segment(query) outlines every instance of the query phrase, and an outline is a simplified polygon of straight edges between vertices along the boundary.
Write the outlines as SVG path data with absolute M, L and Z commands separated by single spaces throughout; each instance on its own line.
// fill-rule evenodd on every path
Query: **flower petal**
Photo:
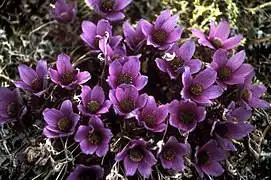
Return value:
M 227 50 L 231 49 L 235 47 L 242 41 L 243 37 L 242 35 L 237 35 L 235 36 L 234 36 L 228 39 L 223 42 L 223 48 Z
M 205 166 L 201 166 L 201 168 L 206 174 L 217 177 L 218 176 L 220 176 L 224 171 L 223 167 L 217 162 L 215 161 L 210 161 L 209 163 L 204 165 Z
M 85 71 L 83 72 L 79 72 L 76 76 L 77 81 L 78 79 L 78 84 L 83 84 L 87 82 L 87 81 L 91 79 L 91 76 L 89 72 Z
M 157 29 L 160 28 L 165 21 L 171 17 L 171 13 L 169 9 L 165 10 L 157 17 L 155 24 L 155 28 Z
M 227 51 L 223 49 L 218 49 L 214 54 L 212 58 L 213 58 L 213 62 L 215 62 L 218 66 L 218 68 L 221 68 L 225 66 L 228 60 Z
M 243 63 L 245 59 L 246 54 L 244 50 L 241 51 L 237 53 L 229 59 L 226 65 L 229 68 L 233 71 L 234 71 L 240 67 Z
M 73 109 L 72 104 L 70 100 L 66 100 L 61 104 L 60 110 L 65 116 L 69 116 L 72 112 L 73 114 Z
M 47 76 L 48 72 L 47 67 L 47 62 L 43 60 L 39 60 L 41 61 L 38 61 L 36 68 L 36 72 L 40 79 L 42 79 Z
M 185 66 L 188 66 L 190 69 L 191 74 L 192 74 L 196 73 L 200 71 L 202 66 L 202 62 L 198 59 L 192 59 L 190 60 L 189 60 L 185 62 Z
M 128 156 L 127 155 L 124 159 L 124 164 L 125 172 L 126 176 L 133 176 L 135 173 L 138 167 L 138 163 L 134 163 L 130 160 Z
M 70 61 L 70 57 L 67 55 L 63 53 L 61 54 L 59 54 L 57 58 L 56 66 L 59 73 L 61 75 L 65 72 L 72 72 L 73 70 L 73 69 L 72 65 Z
M 227 39 L 230 33 L 230 27 L 228 22 L 224 21 L 222 22 L 220 22 L 216 28 L 216 30 L 214 36 L 219 38 L 223 40 Z
M 87 137 L 88 133 L 90 129 L 89 127 L 82 125 L 81 124 L 78 128 L 78 129 L 74 137 L 74 139 L 76 142 L 80 142 Z
M 117 2 L 115 6 L 114 5 L 114 10 L 117 11 L 119 11 L 123 9 L 127 6 L 133 1 L 131 0 L 118 0 L 115 2 Z
M 97 101 L 100 105 L 103 104 L 103 103 L 105 99 L 104 91 L 103 90 L 101 86 L 97 85 L 92 89 L 91 98 L 92 100 Z
M 173 43 L 180 39 L 181 37 L 181 36 L 183 29 L 182 27 L 176 27 L 178 28 L 174 28 L 168 35 L 168 37 L 166 41 L 164 42 L 169 43 Z
M 208 68 L 206 69 L 201 72 L 194 78 L 194 82 L 192 83 L 198 83 L 202 85 L 205 89 L 211 86 L 216 80 L 217 75 L 216 71 L 211 68 Z
M 187 41 L 179 48 L 179 52 L 181 56 L 182 59 L 186 61 L 190 60 L 192 57 L 195 51 L 195 44 L 193 40 L 189 40 Z
M 23 64 L 20 64 L 18 68 L 20 77 L 22 80 L 23 81 L 28 85 L 30 86 L 33 80 L 37 78 L 38 78 L 38 76 L 36 72 L 31 68 Z

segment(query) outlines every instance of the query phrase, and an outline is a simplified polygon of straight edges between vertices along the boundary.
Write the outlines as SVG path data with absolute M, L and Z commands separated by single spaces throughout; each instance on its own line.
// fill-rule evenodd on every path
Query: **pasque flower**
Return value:
M 38 61 L 38 62 L 35 70 L 27 66 L 22 64 L 18 66 L 19 74 L 21 79 L 20 81 L 16 81 L 13 83 L 17 86 L 15 87 L 21 88 L 30 92 L 37 96 L 39 96 L 43 93 L 44 93 L 46 88 L 47 88 L 48 83 L 47 76 L 48 73 L 47 68 L 47 62 L 43 60 Z
M 105 128 L 103 123 L 100 118 L 96 117 L 91 117 L 89 121 L 89 122 L 88 126 L 82 125 L 79 126 L 74 138 L 76 142 L 80 142 L 80 147 L 83 153 L 88 154 L 94 154 L 94 153 L 99 157 L 101 157 L 105 155 L 108 151 L 109 147 L 109 143 L 113 135 L 110 130 L 110 129 Z
M 162 164 L 162 166 L 166 169 L 171 169 L 179 171 L 183 171 L 184 169 L 184 161 L 183 156 L 187 155 L 188 154 L 190 150 L 190 146 L 187 144 L 179 143 L 175 136 L 171 136 L 165 144 L 163 145 L 161 150 L 159 152 L 158 150 L 157 156 L 160 160 Z
M 85 115 L 89 116 L 100 115 L 105 113 L 108 112 L 110 107 L 112 103 L 108 100 L 105 100 L 105 97 L 103 89 L 98 85 L 96 85 L 92 90 L 88 85 L 87 87 L 86 85 L 82 87 L 81 97 L 82 101 L 80 105 L 78 107 L 79 111 Z
M 215 70 L 211 68 L 208 68 L 202 71 L 193 78 L 191 75 L 190 69 L 189 68 L 185 68 L 185 70 L 182 76 L 183 90 L 182 88 L 181 94 L 183 98 L 187 100 L 190 99 L 198 103 L 205 104 L 207 104 L 212 103 L 211 99 L 214 99 L 222 95 L 223 91 L 222 88 L 217 85 L 212 85 L 214 84 L 216 80 L 217 74 Z
M 68 23 L 72 21 L 75 18 L 77 10 L 76 9 L 76 2 L 74 1 L 68 4 L 66 1 L 67 0 L 57 0 L 52 10 L 52 13 L 55 19 L 59 22 L 64 23 Z
M 115 89 L 111 89 L 109 92 L 109 97 L 112 103 L 116 113 L 120 115 L 125 116 L 125 118 L 130 118 L 135 116 L 137 110 L 140 109 L 146 104 L 147 100 L 147 94 L 143 94 L 139 95 L 139 93 L 136 88 L 130 85 L 121 85 Z
M 236 107 L 236 103 L 233 101 L 232 101 L 227 108 L 225 116 L 226 116 L 227 121 L 243 123 L 249 119 L 252 115 L 252 110 L 248 109 L 245 108 L 241 106 L 242 107 Z
M 116 88 L 120 85 L 125 84 L 129 84 L 134 86 L 137 90 L 141 90 L 147 84 L 148 78 L 147 76 L 144 76 L 140 74 L 140 64 L 141 64 L 138 58 L 134 57 L 127 57 L 127 61 L 122 64 L 121 63 L 120 61 L 116 60 L 110 64 L 109 69 L 109 75 L 107 81 L 112 88 Z
M 47 124 L 44 128 L 43 132 L 46 137 L 50 138 L 54 138 L 63 137 L 71 135 L 75 132 L 75 127 L 79 121 L 80 117 L 79 115 L 73 112 L 73 109 L 72 104 L 70 100 L 65 100 L 61 105 L 61 106 L 59 110 L 54 108 L 51 109 L 47 108 L 43 111 L 43 115 L 44 119 Z
M 205 119 L 206 115 L 206 111 L 204 107 L 200 106 L 199 106 L 195 103 L 191 101 L 179 101 L 175 100 L 170 103 L 169 108 L 170 117 L 169 120 L 170 125 L 177 128 L 181 133 L 185 133 L 193 131 L 198 123 L 203 121 Z
M 237 46 L 241 41 L 243 38 L 243 36 L 241 35 L 237 35 L 229 38 L 230 32 L 230 28 L 228 22 L 224 21 L 220 22 L 216 27 L 215 22 L 211 21 L 210 24 L 210 32 L 208 36 L 207 36 L 202 32 L 198 29 L 194 28 L 192 29 L 192 33 L 197 37 L 199 38 L 198 42 L 202 45 L 214 49 L 218 49 L 220 48 L 228 50 L 233 48 Z
M 83 33 L 80 36 L 84 42 L 90 46 L 92 51 L 97 52 L 101 52 L 106 53 L 105 50 L 107 46 L 111 46 L 109 47 L 114 48 L 117 46 L 118 46 L 122 39 L 122 37 L 120 36 L 113 36 L 112 31 L 112 27 L 108 21 L 104 19 L 102 19 L 98 21 L 97 25 L 89 21 L 85 20 L 82 23 L 82 29 Z
M 123 45 L 115 47 L 116 48 L 111 48 L 108 44 L 107 47 L 106 53 L 108 54 L 103 54 L 106 56 L 106 60 L 110 63 L 116 60 L 120 60 L 120 61 L 124 58 L 126 57 L 126 48 L 124 44 Z
M 147 148 L 146 142 L 143 140 L 131 140 L 127 147 L 126 147 L 120 152 L 116 155 L 115 160 L 118 162 L 123 160 L 126 176 L 133 176 L 136 172 L 138 170 L 140 174 L 146 178 L 148 178 L 151 174 L 152 169 L 151 169 L 153 165 L 155 165 L 157 161 L 154 156 Z
M 133 28 L 126 20 L 123 25 L 123 30 L 125 38 L 125 41 L 129 48 L 134 51 L 138 51 L 146 41 L 146 37 L 142 31 L 142 23 L 147 20 L 145 20 L 141 19 L 137 24 L 136 28 Z
M 75 88 L 77 84 L 78 85 L 83 84 L 87 82 L 91 77 L 90 73 L 86 71 L 82 72 L 78 72 L 78 70 L 74 69 L 70 61 L 70 57 L 68 55 L 64 54 L 59 54 L 57 58 L 56 66 L 57 70 L 52 69 L 51 67 L 49 70 L 49 74 L 51 78 L 52 81 L 57 84 L 61 85 L 62 88 L 71 89 Z
M 73 172 L 71 172 L 67 179 L 68 180 L 88 179 L 97 180 L 102 180 L 104 176 L 104 170 L 101 166 L 97 165 L 93 165 L 87 166 L 80 164 L 78 165 L 77 165 Z
M 154 132 L 161 132 L 165 130 L 167 126 L 165 123 L 165 120 L 168 114 L 168 109 L 167 105 L 162 105 L 158 106 L 153 96 L 149 96 L 147 100 L 147 102 L 143 108 L 137 112 L 136 119 L 137 119 L 139 124 L 143 126 L 148 130 Z
M 147 21 L 142 21 L 141 28 L 142 26 L 142 31 L 147 38 L 147 45 L 150 45 L 160 49 L 160 50 L 164 50 L 170 47 L 170 45 L 180 39 L 182 32 L 182 27 L 176 27 L 179 18 L 179 14 L 177 14 L 173 16 L 171 16 L 170 10 L 165 10 L 158 16 L 156 21 L 154 25 L 150 23 Z
M 224 170 L 219 161 L 221 161 L 227 158 L 229 154 L 228 153 L 228 152 L 218 147 L 218 145 L 215 140 L 209 140 L 207 143 L 200 148 L 197 148 L 195 154 L 194 160 L 196 169 L 201 177 L 205 176 L 204 175 L 204 173 L 208 175 L 214 176 L 216 177 L 221 175 L 224 171 Z
M 244 123 L 240 122 L 241 123 L 229 122 L 231 121 L 227 122 L 215 122 L 213 126 L 211 134 L 215 137 L 219 146 L 223 149 L 229 151 L 235 151 L 237 150 L 235 146 L 233 145 L 232 140 L 233 139 L 237 139 L 237 140 L 241 139 L 246 136 L 255 129 L 255 127 L 249 124 Z
M 184 67 L 189 67 L 190 69 L 191 74 L 197 73 L 201 68 L 202 64 L 200 60 L 196 59 L 191 59 L 195 51 L 195 44 L 193 40 L 188 40 L 180 47 L 179 48 L 178 44 L 174 44 L 170 49 L 165 52 L 165 56 L 161 59 L 162 58 L 158 58 L 155 60 L 158 68 L 162 71 L 168 73 L 171 79 L 176 79 L 179 74 L 183 73 L 185 69 Z
M 25 115 L 27 111 L 26 107 L 23 103 L 23 101 L 21 97 L 19 89 L 17 89 L 11 90 L 5 87 L 0 87 L 0 125 L 2 125 L 9 122 L 20 119 L 24 115 Z
M 252 84 L 252 80 L 255 75 L 255 72 L 253 71 L 248 75 L 246 77 L 244 83 L 240 84 L 239 89 L 240 101 L 242 105 L 248 109 L 253 108 L 266 108 L 270 107 L 270 103 L 259 98 L 266 92 L 267 88 L 263 85 L 258 85 Z
M 226 50 L 220 49 L 214 53 L 212 62 L 210 65 L 213 69 L 217 71 L 217 84 L 221 86 L 223 89 L 227 89 L 227 85 L 233 85 L 243 83 L 245 78 L 249 73 L 253 71 L 253 67 L 249 64 L 243 63 L 245 59 L 245 51 L 243 50 L 237 53 L 230 58 L 228 60 L 227 52 Z
M 122 11 L 127 6 L 133 1 L 131 0 L 87 0 L 86 2 L 94 8 L 95 12 L 101 15 L 107 19 L 111 21 L 115 21 L 124 19 L 125 17 L 125 16 Z

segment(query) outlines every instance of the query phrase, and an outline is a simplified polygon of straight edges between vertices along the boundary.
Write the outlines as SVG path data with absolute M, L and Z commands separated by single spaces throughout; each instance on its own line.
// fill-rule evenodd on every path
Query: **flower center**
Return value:
M 248 101 L 250 98 L 251 94 L 248 89 L 245 89 L 242 95 L 242 99 L 246 101 Z
M 69 17 L 69 16 L 68 12 L 62 12 L 60 15 L 61 17 L 65 19 Z
M 64 117 L 60 119 L 57 124 L 59 130 L 65 132 L 67 132 L 71 129 L 72 125 L 72 121 L 68 118 Z
M 176 158 L 176 151 L 174 149 L 170 148 L 163 150 L 162 154 L 163 158 L 170 161 L 174 159 L 175 156 Z
M 42 85 L 41 80 L 42 79 L 37 78 L 33 79 L 33 81 L 31 83 L 31 87 L 34 91 L 38 91 L 42 89 Z
M 198 163 L 199 165 L 203 165 L 207 163 L 210 157 L 210 156 L 209 152 L 205 151 L 201 151 L 200 153 L 199 151 L 198 158 Z
M 142 161 L 144 157 L 144 153 L 141 149 L 137 148 L 133 149 L 132 148 L 129 152 L 129 157 L 132 161 L 137 162 L 138 162 Z
M 118 78 L 117 85 L 126 84 L 132 84 L 133 82 L 133 78 L 130 76 L 126 74 L 120 74 L 120 76 Z
M 154 42 L 157 42 L 155 43 L 161 44 L 165 42 L 168 38 L 168 33 L 165 31 L 161 29 L 156 29 L 158 30 L 155 30 L 152 37 L 153 37 Z
M 157 119 L 153 116 L 151 115 L 147 115 L 143 118 L 147 126 L 152 127 L 155 125 L 155 120 Z
M 88 135 L 88 140 L 90 144 L 96 145 L 100 143 L 101 139 L 100 135 L 96 132 L 94 130 L 92 133 L 91 131 Z
M 121 55 L 116 53 L 117 54 L 115 54 L 111 56 L 111 60 L 113 61 L 117 59 L 120 59 L 121 57 Z
M 221 125 L 217 124 L 219 125 L 216 125 L 215 132 L 220 136 L 223 138 L 227 138 L 228 130 L 225 126 Z
M 10 117 L 14 117 L 18 115 L 19 107 L 20 106 L 16 103 L 12 102 L 7 106 L 7 113 Z
M 96 113 L 99 109 L 100 108 L 100 104 L 96 101 L 91 101 L 87 103 L 87 107 L 88 111 L 92 113 Z
M 232 70 L 231 69 L 227 67 L 225 67 L 221 68 L 218 72 L 218 78 L 223 81 L 229 80 L 228 79 L 231 75 L 232 74 Z
M 75 75 L 74 72 L 65 72 L 61 75 L 60 80 L 63 85 L 67 85 L 71 84 L 74 80 L 75 79 Z
M 181 112 L 180 115 L 180 122 L 184 124 L 189 124 L 193 122 L 195 118 L 195 114 L 194 113 L 190 111 L 185 111 L 187 112 Z
M 217 49 L 221 48 L 223 44 L 222 45 L 222 41 L 220 39 L 214 38 L 215 39 L 211 39 L 211 44 Z
M 176 71 L 185 64 L 184 63 L 184 62 L 181 58 L 176 56 L 173 60 L 169 61 L 168 62 L 173 70 Z
M 124 101 L 120 102 L 120 108 L 124 113 L 128 113 L 132 111 L 134 108 L 135 110 L 135 102 L 131 99 L 125 99 L 127 100 L 122 100 Z
M 192 84 L 190 87 L 190 91 L 193 95 L 198 96 L 202 94 L 204 90 L 203 86 L 201 84 L 195 83 L 197 84 Z
M 106 12 L 112 12 L 115 5 L 115 1 L 113 0 L 102 0 L 100 3 L 100 7 L 101 11 Z

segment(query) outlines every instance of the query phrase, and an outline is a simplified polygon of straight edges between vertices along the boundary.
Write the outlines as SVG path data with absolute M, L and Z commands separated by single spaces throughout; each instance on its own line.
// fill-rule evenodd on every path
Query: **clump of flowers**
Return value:
M 229 24 L 225 21 L 219 23 L 211 22 L 210 32 L 208 36 L 196 29 L 192 29 L 192 34 L 199 38 L 197 45 L 192 36 L 185 40 L 181 38 L 183 28 L 178 25 L 179 14 L 172 15 L 170 10 L 164 10 L 153 23 L 141 18 L 135 27 L 127 21 L 118 21 L 125 18 L 123 9 L 130 4 L 132 0 L 87 0 L 86 2 L 103 18 L 96 21 L 81 20 L 82 32 L 80 37 L 87 47 L 82 49 L 89 51 L 80 58 L 76 59 L 74 55 L 78 50 L 73 51 L 70 56 L 63 53 L 58 54 L 57 59 L 39 60 L 34 71 L 30 66 L 21 64 L 18 68 L 20 79 L 14 82 L 15 88 L 0 87 L 0 123 L 2 127 L 9 123 L 16 123 L 28 118 L 43 120 L 43 138 L 49 138 L 53 145 L 64 144 L 61 152 L 65 152 L 65 162 L 61 162 L 69 172 L 66 176 L 69 180 L 78 179 L 109 179 L 113 177 L 140 176 L 151 179 L 159 179 L 163 173 L 182 173 L 186 168 L 194 169 L 194 177 L 215 176 L 221 176 L 225 170 L 225 161 L 230 155 L 230 151 L 238 151 L 239 147 L 235 145 L 235 141 L 240 141 L 256 128 L 249 121 L 253 113 L 253 108 L 267 108 L 271 105 L 262 98 L 267 88 L 261 85 L 253 83 L 254 71 L 252 66 L 245 62 L 245 50 L 239 52 L 236 48 L 242 39 L 241 34 L 229 38 L 230 30 Z M 69 23 L 74 17 L 75 11 L 74 1 L 70 6 L 64 1 L 58 0 L 53 10 L 54 18 L 61 22 Z M 82 57 L 91 56 L 86 60 L 82 61 Z M 196 52 L 201 45 L 203 50 Z M 122 31 L 124 35 L 116 35 Z M 20 93 L 19 88 L 25 90 Z M 207 63 L 206 58 L 212 62 Z M 212 53 L 211 57 L 207 51 Z

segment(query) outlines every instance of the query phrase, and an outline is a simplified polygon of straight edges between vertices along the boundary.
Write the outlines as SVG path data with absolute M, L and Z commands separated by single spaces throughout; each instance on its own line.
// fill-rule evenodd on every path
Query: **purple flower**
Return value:
M 110 63 L 111 63 L 116 60 L 120 60 L 120 61 L 124 58 L 126 57 L 126 48 L 124 44 L 122 46 L 118 46 L 114 48 L 111 48 L 108 44 L 107 47 L 107 54 L 105 54 L 106 58 L 107 58 L 106 60 Z
M 167 105 L 163 105 L 157 106 L 156 102 L 153 96 L 149 96 L 146 104 L 141 110 L 137 112 L 137 116 L 136 117 L 140 125 L 145 127 L 146 129 L 151 131 L 154 132 L 161 132 L 165 130 L 167 126 L 165 123 L 165 120 L 168 114 L 168 109 Z
M 166 169 L 171 169 L 179 171 L 183 171 L 184 169 L 184 161 L 183 156 L 187 155 L 190 151 L 190 146 L 187 144 L 179 143 L 175 136 L 171 136 L 168 140 L 166 144 L 162 147 L 161 151 L 158 152 L 157 156 L 160 160 L 162 164 L 162 166 Z
M 100 115 L 105 113 L 108 112 L 110 107 L 112 103 L 108 100 L 105 100 L 105 97 L 103 89 L 99 86 L 97 85 L 92 89 L 88 86 L 83 86 L 82 89 L 81 96 L 82 102 L 78 107 L 79 111 L 85 115 L 89 116 Z
M 155 165 L 157 161 L 154 156 L 150 151 L 146 149 L 146 142 L 143 140 L 132 140 L 127 147 L 126 147 L 120 152 L 116 155 L 115 160 L 118 162 L 122 160 L 124 161 L 124 165 L 126 176 L 133 176 L 136 172 L 138 168 L 139 173 L 146 178 L 148 178 L 151 174 L 152 169 L 151 169 L 153 165 Z
M 207 143 L 200 148 L 198 149 L 197 147 L 195 154 L 195 165 L 196 169 L 201 177 L 205 176 L 204 175 L 203 173 L 207 174 L 208 175 L 214 176 L 216 177 L 221 175 L 224 171 L 223 167 L 220 165 L 219 161 L 221 161 L 227 158 L 229 154 L 224 150 L 219 148 L 215 140 L 209 140 Z
M 171 102 L 169 106 L 169 111 L 170 115 L 169 122 L 172 126 L 178 128 L 181 133 L 185 133 L 193 131 L 196 127 L 197 123 L 201 122 L 205 119 L 206 115 L 206 111 L 204 107 L 200 106 L 197 106 L 196 103 L 195 103 L 191 101 L 179 101 L 175 100 Z
M 76 5 L 75 1 L 73 1 L 69 4 L 67 4 L 66 0 L 57 0 L 55 4 L 53 10 L 52 8 L 52 13 L 55 19 L 59 22 L 64 23 L 68 23 L 72 21 L 75 18 L 76 14 Z
M 20 119 L 25 115 L 27 111 L 26 107 L 23 103 L 23 101 L 21 97 L 19 89 L 9 90 L 8 88 L 4 87 L 0 87 L 0 125 L 19 119 Z
M 108 151 L 109 147 L 109 143 L 113 135 L 110 130 L 111 129 L 104 128 L 104 125 L 100 118 L 96 117 L 92 117 L 89 121 L 89 125 L 88 126 L 82 125 L 79 126 L 74 138 L 76 142 L 80 142 L 80 147 L 83 153 L 88 154 L 94 154 L 94 153 L 99 157 L 101 157 L 105 155 Z
M 101 51 L 106 54 L 108 54 L 105 52 L 108 45 L 112 48 L 115 48 L 119 44 L 122 39 L 122 37 L 120 36 L 113 36 L 112 31 L 112 27 L 109 22 L 109 21 L 102 19 L 98 21 L 97 25 L 89 21 L 85 20 L 82 23 L 82 29 L 83 33 L 80 36 L 84 42 L 88 44 L 92 49 L 95 52 L 101 52 Z
M 216 139 L 219 146 L 223 149 L 229 151 L 235 151 L 237 150 L 235 146 L 233 145 L 232 140 L 233 139 L 237 139 L 237 140 L 241 139 L 246 136 L 255 129 L 255 127 L 249 124 L 244 123 L 224 122 L 215 122 L 212 129 L 211 135 L 213 135 Z
M 170 10 L 165 10 L 158 16 L 156 21 L 154 25 L 153 25 L 147 21 L 142 21 L 141 28 L 142 26 L 142 31 L 147 38 L 147 45 L 151 45 L 162 50 L 164 50 L 170 47 L 170 45 L 180 39 L 182 32 L 182 27 L 177 27 L 175 28 L 179 19 L 179 14 L 177 14 L 173 16 L 171 16 Z
M 80 164 L 78 165 L 77 165 L 73 172 L 68 176 L 67 180 L 71 180 L 86 179 L 98 180 L 102 180 L 104 176 L 104 170 L 101 166 L 97 165 L 86 166 L 81 164 Z
M 134 51 L 138 51 L 142 46 L 145 43 L 146 37 L 142 31 L 142 23 L 147 20 L 145 20 L 141 19 L 138 23 L 135 29 L 126 21 L 123 25 L 123 30 L 125 38 L 126 43 L 130 49 Z
M 44 93 L 46 89 L 48 84 L 47 77 L 48 72 L 47 69 L 47 62 L 43 60 L 38 61 L 38 62 L 35 70 L 25 65 L 21 64 L 18 68 L 21 80 L 22 81 L 16 81 L 13 83 L 17 86 L 15 87 L 21 88 L 33 93 L 34 95 L 39 96 L 43 93 Z
M 137 110 L 141 108 L 146 104 L 147 98 L 147 94 L 143 94 L 139 95 L 139 94 L 135 87 L 127 85 L 123 85 L 109 91 L 109 97 L 112 103 L 116 113 L 120 115 L 125 116 L 125 118 L 130 118 L 135 116 Z
M 183 88 L 181 92 L 182 97 L 187 100 L 187 99 L 191 99 L 197 103 L 206 104 L 212 103 L 213 102 L 209 99 L 214 99 L 222 95 L 223 91 L 218 85 L 213 85 L 216 80 L 217 75 L 216 71 L 211 68 L 208 68 L 202 71 L 193 78 L 192 77 L 189 68 L 185 68 L 185 71 L 182 76 L 182 82 L 184 87 Z
M 247 109 L 254 108 L 266 108 L 270 107 L 270 103 L 260 99 L 262 95 L 266 92 L 266 87 L 263 85 L 256 85 L 252 84 L 252 80 L 255 75 L 255 73 L 253 70 L 245 79 L 244 83 L 240 85 L 240 101 Z
M 217 71 L 217 81 L 216 81 L 223 89 L 227 89 L 227 85 L 233 85 L 243 83 L 245 78 L 249 73 L 253 71 L 253 67 L 249 64 L 245 64 L 243 63 L 245 59 L 245 52 L 244 50 L 237 53 L 229 59 L 228 59 L 227 55 L 227 51 L 222 49 L 218 49 L 214 54 L 213 57 L 213 61 L 210 65 L 213 69 Z
M 140 63 L 139 59 L 135 56 L 133 57 L 127 57 L 128 61 L 127 61 L 122 64 L 121 63 L 120 61 L 116 60 L 110 64 L 109 69 L 109 75 L 107 81 L 112 88 L 116 88 L 120 85 L 124 84 L 128 84 L 132 85 L 138 90 L 140 90 L 144 88 L 148 81 L 148 77 L 140 74 Z
M 243 107 L 236 107 L 236 106 L 235 102 L 232 101 L 229 105 L 227 109 L 226 116 L 227 121 L 242 123 L 243 123 L 249 119 L 252 115 L 252 111 L 247 109 Z
M 202 32 L 198 29 L 194 28 L 192 29 L 192 33 L 197 37 L 199 38 L 198 42 L 202 45 L 214 49 L 218 49 L 220 48 L 225 49 L 227 50 L 232 49 L 238 45 L 241 41 L 243 38 L 243 36 L 241 35 L 237 35 L 230 38 L 229 39 L 230 32 L 230 28 L 228 22 L 225 21 L 221 22 L 220 22 L 216 27 L 215 22 L 211 21 L 210 24 L 210 31 L 209 36 L 207 36 Z
M 71 62 L 70 63 L 70 58 L 68 55 L 64 54 L 59 54 L 57 58 L 56 66 L 57 70 L 51 69 L 50 67 L 49 72 L 49 74 L 51 78 L 52 81 L 57 84 L 61 85 L 62 88 L 71 89 L 73 89 L 76 85 L 80 85 L 86 83 L 91 77 L 90 73 L 86 71 L 82 72 L 79 72 L 73 68 Z
M 171 79 L 176 79 L 178 75 L 178 74 L 183 73 L 185 69 L 184 67 L 189 67 L 190 69 L 191 74 L 197 73 L 201 68 L 202 64 L 200 60 L 196 59 L 191 59 L 195 51 L 195 45 L 193 40 L 188 40 L 190 41 L 187 41 L 179 48 L 178 44 L 174 44 L 170 49 L 166 51 L 166 53 L 165 57 L 161 59 L 159 58 L 155 59 L 158 68 L 162 71 L 168 73 Z
M 73 109 L 72 104 L 70 100 L 67 100 L 62 103 L 60 108 L 59 110 L 54 108 L 51 109 L 47 108 L 43 111 L 44 120 L 45 120 L 47 124 L 44 129 L 43 132 L 46 137 L 51 138 L 65 137 L 71 135 L 75 132 L 75 127 L 79 121 L 80 117 L 79 115 L 73 112 Z
M 86 2 L 92 6 L 96 12 L 97 13 L 103 16 L 107 19 L 111 21 L 116 21 L 121 20 L 125 18 L 125 16 L 122 11 L 127 6 L 133 1 L 131 0 L 87 0 Z

